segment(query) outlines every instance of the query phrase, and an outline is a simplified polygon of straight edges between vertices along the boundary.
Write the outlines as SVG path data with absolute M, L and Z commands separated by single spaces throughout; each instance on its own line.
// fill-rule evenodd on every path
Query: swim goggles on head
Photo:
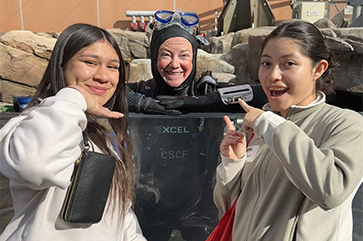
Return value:
M 175 12 L 166 10 L 160 10 L 155 12 L 154 15 L 156 21 L 152 24 L 152 29 L 156 29 L 160 30 L 169 26 L 173 25 L 177 25 L 193 35 L 195 35 L 198 27 L 197 25 L 199 21 L 199 20 L 198 16 L 192 13 L 184 12 L 180 12 L 182 11 L 178 8 Z M 201 43 L 207 45 L 208 41 L 200 35 L 196 35 L 197 40 Z
M 181 12 L 179 8 L 176 12 L 169 11 L 165 10 L 162 10 L 155 12 L 154 16 L 156 20 L 160 22 L 162 26 L 163 25 L 177 23 L 181 22 L 184 26 L 188 27 L 196 25 L 199 21 L 199 19 L 195 14 L 183 12 Z

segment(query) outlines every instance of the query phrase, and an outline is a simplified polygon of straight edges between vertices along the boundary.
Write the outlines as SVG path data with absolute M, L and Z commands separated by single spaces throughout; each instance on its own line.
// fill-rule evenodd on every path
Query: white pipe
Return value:
M 174 0 L 174 13 L 176 10 L 176 0 Z
M 150 23 L 153 21 L 153 15 L 149 15 L 151 16 L 148 16 L 149 20 L 149 24 Z
M 138 16 L 138 17 L 141 16 L 154 16 L 155 11 L 126 11 L 126 15 L 127 17 Z
M 218 31 L 218 13 L 216 9 L 215 11 L 215 16 L 213 17 L 215 17 L 214 21 L 215 19 L 214 24 L 214 30 L 217 31 Z
M 99 6 L 99 0 L 97 0 L 97 15 L 98 27 L 100 27 L 100 19 Z
M 19 0 L 20 8 L 20 15 L 21 25 L 21 29 L 24 30 L 23 16 L 22 7 L 22 2 L 23 1 Z

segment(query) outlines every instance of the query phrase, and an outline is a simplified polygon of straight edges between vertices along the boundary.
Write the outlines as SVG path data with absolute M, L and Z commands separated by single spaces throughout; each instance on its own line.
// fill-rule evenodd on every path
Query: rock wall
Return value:
M 35 33 L 28 31 L 11 31 L 2 35 L 0 39 L 0 100 L 4 102 L 12 102 L 13 96 L 28 95 L 33 94 L 45 70 L 59 33 Z M 275 27 L 261 27 L 242 30 L 219 37 L 213 37 L 209 39 L 210 45 L 201 47 L 198 51 L 197 68 L 197 76 L 206 70 L 211 70 L 215 78 L 222 82 L 234 82 L 238 84 L 251 83 L 258 83 L 258 72 L 261 49 L 261 44 L 265 36 L 272 31 Z M 326 36 L 327 42 L 330 47 L 335 53 L 340 64 L 339 68 L 336 72 L 336 90 L 346 91 L 363 97 L 363 28 L 331 28 L 321 28 L 322 33 Z M 117 40 L 126 63 L 128 82 L 134 82 L 142 79 L 146 80 L 152 77 L 151 72 L 149 54 L 149 37 L 146 33 L 129 31 L 117 29 L 110 29 L 109 31 Z

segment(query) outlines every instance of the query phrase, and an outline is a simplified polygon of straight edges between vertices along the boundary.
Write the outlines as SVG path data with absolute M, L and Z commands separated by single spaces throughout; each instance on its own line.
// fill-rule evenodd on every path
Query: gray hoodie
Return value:
M 347 241 L 352 240 L 352 213 L 351 206 L 355 193 L 362 182 L 363 172 L 363 117 L 355 112 L 326 104 L 324 94 L 320 92 L 320 97 L 308 106 L 304 107 L 291 106 L 285 119 L 270 111 L 261 114 L 256 120 L 254 126 L 255 135 L 250 142 L 248 155 L 239 160 L 233 160 L 222 156 L 222 162 L 217 168 L 217 181 L 214 193 L 214 202 L 222 214 L 229 209 L 238 196 L 233 231 L 233 241 L 269 240 L 284 241 L 298 240 L 309 241 Z

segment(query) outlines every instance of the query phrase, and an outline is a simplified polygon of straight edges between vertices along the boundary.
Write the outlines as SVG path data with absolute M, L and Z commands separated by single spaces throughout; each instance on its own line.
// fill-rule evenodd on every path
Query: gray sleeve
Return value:
M 335 118 L 325 122 L 323 117 L 320 122 L 312 127 L 312 132 L 319 132 L 321 136 L 321 143 L 318 147 L 314 140 L 309 137 L 303 130 L 291 121 L 286 121 L 277 125 L 267 116 L 263 116 L 256 121 L 254 126 L 255 132 L 262 136 L 271 150 L 276 155 L 283 165 L 285 172 L 290 181 L 308 197 L 324 209 L 330 209 L 336 207 L 345 201 L 360 184 L 362 180 L 363 166 L 363 118 L 358 114 L 347 110 L 338 115 Z
M 223 214 L 230 209 L 230 208 L 239 195 L 241 188 L 241 184 L 240 177 L 241 173 L 246 161 L 246 156 L 238 160 L 234 160 L 220 155 L 222 159 L 221 164 L 217 168 L 216 184 L 214 190 L 214 201 L 221 214 Z

